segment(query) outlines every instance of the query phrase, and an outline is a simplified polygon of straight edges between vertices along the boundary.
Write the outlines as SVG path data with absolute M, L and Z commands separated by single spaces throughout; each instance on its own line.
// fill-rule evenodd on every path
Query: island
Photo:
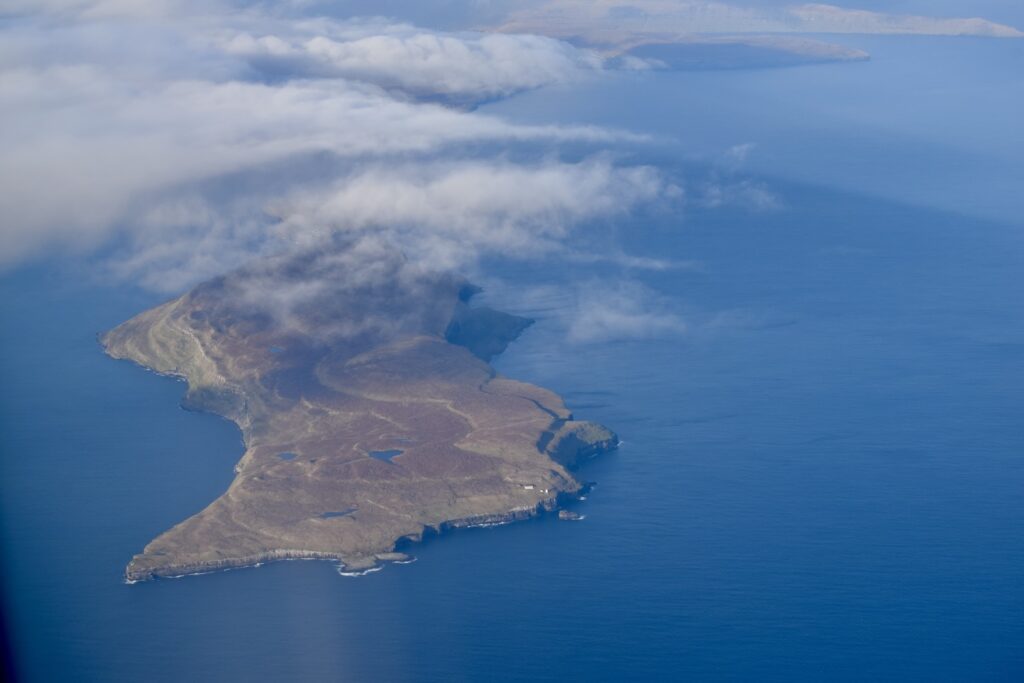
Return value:
M 274 560 L 311 558 L 335 560 L 346 574 L 374 570 L 383 562 L 408 560 L 402 549 L 429 534 L 456 528 L 506 523 L 557 510 L 584 491 L 571 472 L 581 460 L 617 446 L 617 435 L 599 424 L 576 420 L 556 393 L 497 374 L 488 363 L 533 322 L 470 302 L 479 290 L 458 276 L 426 270 L 393 251 L 367 256 L 348 246 L 267 258 L 200 285 L 180 297 L 142 313 L 99 337 L 107 354 L 186 381 L 185 408 L 213 412 L 237 423 L 245 448 L 229 488 L 207 507 L 156 537 L 127 566 L 124 577 L 131 582 L 255 565 Z

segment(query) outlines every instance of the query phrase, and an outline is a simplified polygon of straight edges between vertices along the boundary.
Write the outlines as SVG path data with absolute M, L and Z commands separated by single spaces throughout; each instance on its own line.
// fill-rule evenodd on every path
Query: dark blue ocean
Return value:
M 496 362 L 500 372 L 558 390 L 579 416 L 611 425 L 625 441 L 619 450 L 585 465 L 579 478 L 597 482 L 574 523 L 548 518 L 497 528 L 455 532 L 411 549 L 419 561 L 355 578 L 341 577 L 328 562 L 297 562 L 128 586 L 121 582 L 122 567 L 152 537 L 206 505 L 226 488 L 242 449 L 239 431 L 229 422 L 178 408 L 184 385 L 103 356 L 94 336 L 160 300 L 153 293 L 98 282 L 81 259 L 35 264 L 0 278 L 0 523 L 5 614 L 22 676 L 29 681 L 481 681 L 485 680 L 1024 681 L 1024 145 L 1024 49 L 1015 41 L 847 39 L 875 54 L 873 62 L 765 71 L 625 75 L 610 82 L 527 94 L 487 108 L 516 120 L 583 121 L 648 131 L 658 138 L 627 152 L 682 179 L 688 192 L 706 180 L 760 187 L 778 200 L 772 208 L 693 201 L 627 218 L 614 228 L 623 249 L 635 255 L 690 261 L 690 268 L 625 273 L 688 322 L 685 335 L 569 343 L 560 317 L 579 295 L 571 283 L 612 281 L 625 275 L 614 263 L 488 263 L 505 287 L 484 298 L 536 317 L 538 322 Z M 716 154 L 753 142 L 745 167 L 724 169 Z

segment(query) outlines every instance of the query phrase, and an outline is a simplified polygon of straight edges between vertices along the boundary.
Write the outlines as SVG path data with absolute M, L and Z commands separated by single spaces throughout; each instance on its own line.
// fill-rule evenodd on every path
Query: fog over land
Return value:
M 985 19 L 923 16 L 917 3 L 898 14 L 817 4 L 667 2 L 658 0 L 612 2 L 442 3 L 431 14 L 412 4 L 233 3 L 162 0 L 140 3 L 52 0 L 6 3 L 0 11 L 0 213 L 0 265 L 8 268 L 52 254 L 102 255 L 104 276 L 173 294 L 260 256 L 308 247 L 337 234 L 366 245 L 365 254 L 395 244 L 423 267 L 469 273 L 488 254 L 614 262 L 632 268 L 674 265 L 632 257 L 595 227 L 650 206 L 741 206 L 771 211 L 781 204 L 769 189 L 738 174 L 713 177 L 689 187 L 661 170 L 630 161 L 630 146 L 658 145 L 657 140 L 636 132 L 596 126 L 521 124 L 475 111 L 476 105 L 527 90 L 604 79 L 622 71 L 863 59 L 864 51 L 800 34 L 893 33 L 1019 37 L 1017 28 Z M 644 328 L 666 331 L 683 328 L 670 318 Z M 617 291 L 636 291 L 626 277 Z M 683 46 L 684 52 L 665 53 L 665 45 Z

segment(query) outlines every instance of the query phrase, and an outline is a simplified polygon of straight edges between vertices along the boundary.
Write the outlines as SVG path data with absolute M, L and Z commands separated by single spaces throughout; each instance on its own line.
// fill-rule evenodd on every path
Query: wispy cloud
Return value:
M 545 238 L 535 227 L 542 219 L 550 222 L 548 237 L 557 238 L 560 223 L 641 202 L 657 184 L 650 169 L 619 169 L 609 162 L 573 164 L 535 163 L 518 168 L 509 162 L 478 159 L 469 166 L 445 166 L 444 159 L 472 156 L 474 147 L 500 148 L 539 140 L 550 146 L 569 141 L 597 146 L 632 136 L 596 127 L 524 125 L 423 100 L 458 98 L 462 104 L 599 72 L 603 64 L 594 55 L 549 38 L 438 33 L 384 22 L 317 20 L 266 15 L 254 10 L 216 13 L 216 6 L 151 21 L 173 3 L 49 2 L 38 9 L 9 7 L 19 17 L 0 26 L 0 232 L 0 266 L 55 248 L 92 248 L 117 235 L 127 235 L 129 249 L 120 251 L 115 271 L 170 288 L 181 287 L 286 239 L 298 241 L 337 227 L 383 230 L 419 225 L 423 236 L 474 220 L 482 237 L 469 244 L 510 243 Z M 332 187 L 315 198 L 298 186 Z M 573 197 L 593 199 L 586 212 Z M 178 11 L 195 6 L 173 2 Z M 414 221 L 417 201 L 424 212 Z
M 754 212 L 776 211 L 785 207 L 782 198 L 774 191 L 764 181 L 746 176 L 743 172 L 749 158 L 756 151 L 757 145 L 753 143 L 741 143 L 731 147 L 714 160 L 706 178 L 694 183 L 692 198 L 695 204 L 705 208 L 735 207 Z
M 0 267 L 58 249 L 108 249 L 108 272 L 161 291 L 176 292 L 262 256 L 323 251 L 327 257 L 309 262 L 309 275 L 282 287 L 253 264 L 236 281 L 288 327 L 300 307 L 323 307 L 342 284 L 356 294 L 385 276 L 417 286 L 452 270 L 473 271 L 479 260 L 493 256 L 605 265 L 630 271 L 696 267 L 673 256 L 636 256 L 583 230 L 623 219 L 640 206 L 661 203 L 677 208 L 685 199 L 682 188 L 655 168 L 621 162 L 605 148 L 638 138 L 630 133 L 589 126 L 523 125 L 473 111 L 464 106 L 530 88 L 599 77 L 608 64 L 594 53 L 548 37 L 439 32 L 381 20 L 310 19 L 257 5 L 246 10 L 179 0 L 133 3 L 111 0 L 7 4 L 0 38 Z M 621 281 L 589 283 L 578 291 L 563 323 L 564 334 L 573 342 L 679 336 L 688 328 L 674 305 L 626 276 Z M 710 207 L 729 204 L 772 209 L 773 194 L 726 167 L 690 192 L 689 199 Z M 750 148 L 736 148 L 730 157 L 737 168 Z M 331 281 L 325 290 L 315 279 L 321 275 Z
M 514 292 L 502 289 L 485 289 L 484 299 L 490 305 L 539 320 L 545 334 L 572 344 L 583 345 L 622 341 L 677 340 L 691 335 L 692 327 L 683 312 L 680 303 L 622 272 L 608 271 L 597 277 L 591 275 L 551 284 L 524 285 L 516 288 Z
M 542 254 L 552 250 L 570 235 L 572 228 L 585 220 L 626 214 L 637 203 L 654 200 L 667 190 L 665 182 L 652 167 L 617 167 L 606 158 L 598 157 L 570 164 L 551 160 L 534 163 L 513 163 L 501 160 L 477 160 L 366 167 L 323 190 L 299 191 L 275 205 L 272 210 L 281 218 L 281 229 L 300 235 L 314 235 L 317 231 L 368 232 L 388 236 L 445 268 L 462 267 L 482 251 L 516 255 Z
M 442 33 L 376 21 L 335 22 L 320 20 L 295 23 L 289 27 L 274 23 L 262 29 L 254 28 L 222 36 L 219 40 L 227 53 L 244 58 L 257 70 L 272 77 L 277 75 L 342 78 L 372 83 L 389 90 L 427 98 L 443 97 L 459 102 L 506 96 L 518 91 L 556 83 L 577 80 L 603 68 L 603 58 L 591 51 L 574 48 L 565 43 L 542 36 L 465 33 Z
M 258 204 L 246 195 L 240 201 L 211 203 L 200 195 L 176 197 L 149 205 L 139 216 L 127 249 L 111 264 L 117 273 L 157 289 L 174 291 L 246 261 L 255 253 L 280 251 L 282 247 L 303 249 L 336 239 L 391 246 L 426 269 L 472 271 L 480 258 L 492 255 L 530 259 L 564 254 L 570 258 L 596 258 L 589 252 L 570 247 L 573 233 L 589 220 L 626 216 L 635 206 L 670 196 L 674 187 L 651 167 L 618 167 L 602 155 L 571 163 L 552 160 L 524 163 L 490 159 L 394 161 L 390 163 L 368 162 L 328 182 L 311 180 Z M 669 262 L 631 257 L 617 252 L 603 257 L 637 267 L 673 267 Z
M 568 341 L 576 343 L 595 343 L 612 341 L 678 337 L 687 333 L 688 327 L 681 315 L 675 311 L 672 303 L 654 291 L 636 282 L 627 280 L 613 283 L 593 282 L 579 290 L 574 308 L 570 309 L 567 331 Z

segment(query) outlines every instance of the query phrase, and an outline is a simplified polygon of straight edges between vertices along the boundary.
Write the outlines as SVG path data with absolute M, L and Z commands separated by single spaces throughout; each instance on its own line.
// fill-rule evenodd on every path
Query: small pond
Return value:
M 373 458 L 387 462 L 391 462 L 393 458 L 403 453 L 403 451 L 398 449 L 392 449 L 388 450 L 369 451 L 369 455 Z

